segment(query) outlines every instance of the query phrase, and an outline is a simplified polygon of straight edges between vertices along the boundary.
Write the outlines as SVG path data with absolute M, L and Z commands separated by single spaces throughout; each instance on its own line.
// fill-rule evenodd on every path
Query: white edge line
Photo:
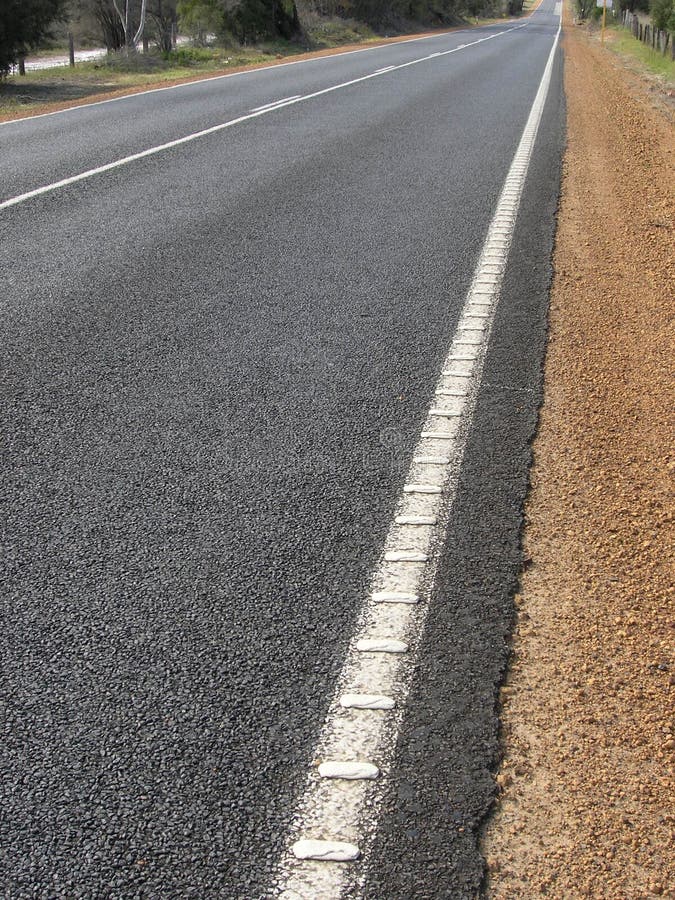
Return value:
M 469 34 L 480 29 L 495 27 L 493 23 L 484 25 L 469 29 L 442 31 L 437 34 L 427 35 L 421 37 L 389 42 L 372 47 L 364 47 L 349 51 L 333 53 L 302 60 L 292 60 L 282 63 L 274 63 L 264 64 L 238 72 L 221 74 L 137 92 L 92 102 L 79 104 L 71 107 L 0 122 L 0 126 L 32 121 L 38 119 L 76 111 L 115 102 L 123 101 L 151 94 L 184 88 L 195 85 L 253 74 L 273 69 L 277 69 L 362 53 L 375 51 L 394 46 L 446 37 L 455 34 Z
M 252 111 L 228 121 L 147 149 L 32 190 L 8 199 L 0 203 L 0 211 L 53 191 L 88 179 L 97 175 L 103 174 L 138 160 L 152 156 L 197 140 L 269 113 L 301 103 L 371 79 L 416 65 L 434 59 L 456 53 L 459 48 L 453 48 L 432 57 L 425 56 L 399 65 L 392 70 L 382 73 L 371 73 L 304 95 Z M 491 39 L 498 35 L 489 35 L 462 47 L 465 49 Z M 526 23 L 508 30 L 512 31 L 525 27 Z
M 359 654 L 358 642 L 384 635 L 417 647 L 423 634 L 427 611 L 426 599 L 433 584 L 450 511 L 459 479 L 460 469 L 483 372 L 483 367 L 526 177 L 548 93 L 560 32 L 558 28 L 539 86 L 488 231 L 448 356 L 453 355 L 463 317 L 471 314 L 477 294 L 475 289 L 498 241 L 501 251 L 500 279 L 490 290 L 492 319 L 482 337 L 480 351 L 472 365 L 474 376 L 471 393 L 463 402 L 463 424 L 451 446 L 451 462 L 445 469 L 445 496 L 442 505 L 434 495 L 422 499 L 426 509 L 440 513 L 441 525 L 433 529 L 413 530 L 391 524 L 379 566 L 372 578 L 370 599 L 364 603 L 313 757 L 318 759 L 367 760 L 383 774 L 379 782 L 321 779 L 315 770 L 309 772 L 304 793 L 294 813 L 286 849 L 277 865 L 274 895 L 285 900 L 338 900 L 343 896 L 360 897 L 379 807 L 395 748 L 397 734 L 414 671 L 414 653 Z M 328 862 L 322 850 L 313 859 L 306 851 L 307 841 L 345 842 L 364 863 L 357 871 L 345 863 Z M 390 697 L 391 710 L 341 709 L 340 698 L 352 693 Z M 385 561 L 386 553 L 411 547 L 431 553 L 429 563 L 413 570 Z M 382 591 L 419 593 L 419 604 L 376 603 Z M 506 210 L 510 217 L 509 239 L 506 245 L 496 235 L 495 220 Z M 439 451 L 432 439 L 421 438 L 412 456 Z M 395 513 L 409 511 L 410 495 L 401 494 Z M 412 480 L 417 463 L 413 463 L 405 483 Z M 441 388 L 448 376 L 440 376 L 437 387 Z

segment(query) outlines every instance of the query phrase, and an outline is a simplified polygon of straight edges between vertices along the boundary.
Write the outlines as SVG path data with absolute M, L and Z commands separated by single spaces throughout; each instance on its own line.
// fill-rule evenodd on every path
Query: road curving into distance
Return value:
M 564 124 L 557 14 L 547 0 L 531 18 L 204 81 L 0 125 L 4 462 L 1 672 L 3 897 L 266 897 L 281 892 L 279 874 L 352 638 L 357 634 L 428 416 L 448 398 L 435 395 L 492 222 L 549 62 L 549 80 L 504 250 L 495 305 L 462 426 L 461 467 L 449 464 L 428 547 L 434 574 L 421 588 L 425 627 L 407 635 L 406 681 L 392 685 L 395 726 L 364 805 L 348 826 L 358 837 L 359 860 L 348 863 L 342 890 L 354 897 L 471 897 L 480 889 L 483 873 L 477 833 L 492 799 L 498 751 L 496 696 L 505 665 L 528 464 L 540 393 L 550 265 Z

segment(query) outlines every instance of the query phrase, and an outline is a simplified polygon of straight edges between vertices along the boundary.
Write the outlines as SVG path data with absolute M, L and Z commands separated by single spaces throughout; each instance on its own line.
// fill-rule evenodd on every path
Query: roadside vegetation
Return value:
M 606 22 L 611 34 L 611 46 L 615 51 L 639 61 L 648 70 L 671 81 L 675 70 L 675 0 L 614 0 L 613 8 L 607 10 Z M 577 23 L 587 23 L 592 27 L 600 24 L 604 12 L 595 0 L 573 0 Z M 627 28 L 623 23 L 626 18 Z
M 316 0 L 4 0 L 0 7 L 0 118 L 32 113 L 52 104 L 77 102 L 88 97 L 173 82 L 266 63 L 306 52 L 329 49 L 518 14 L 524 10 L 522 0 Z M 69 54 L 69 44 L 75 50 L 101 47 L 108 51 L 96 60 L 40 70 L 26 68 L 25 59 L 37 53 L 40 58 Z
M 661 77 L 668 85 L 675 85 L 675 61 L 671 59 L 670 54 L 666 55 L 650 46 L 635 39 L 631 33 L 620 25 L 612 25 L 610 39 L 607 45 L 613 51 L 638 63 L 639 67 L 654 75 Z

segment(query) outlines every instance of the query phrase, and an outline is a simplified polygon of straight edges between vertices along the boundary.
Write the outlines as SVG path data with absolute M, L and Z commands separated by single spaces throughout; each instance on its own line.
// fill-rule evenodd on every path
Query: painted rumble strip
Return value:
M 388 75 L 395 71 L 406 69 L 412 66 L 455 53 L 525 27 L 529 23 L 524 23 L 502 31 L 493 33 L 467 44 L 445 51 L 429 55 L 395 66 L 381 70 L 307 94 L 272 102 L 231 120 L 159 145 L 155 146 L 83 172 L 40 187 L 8 199 L 0 204 L 0 211 L 37 197 L 111 171 L 139 160 L 156 155 L 214 134 L 284 108 L 332 93 L 338 90 L 368 81 L 374 78 Z
M 426 600 L 432 587 L 475 405 L 491 330 L 522 193 L 551 78 L 553 63 L 560 33 L 558 29 L 524 132 L 508 173 L 440 379 L 387 538 L 379 567 L 372 577 L 370 597 L 365 602 L 314 756 L 320 763 L 309 772 L 306 790 L 295 813 L 288 844 L 278 867 L 274 894 L 284 900 L 337 900 L 342 896 L 357 897 L 366 866 L 355 869 L 352 861 L 367 856 L 376 824 L 378 804 L 393 756 L 398 731 L 413 672 L 414 653 L 422 637 L 427 611 Z

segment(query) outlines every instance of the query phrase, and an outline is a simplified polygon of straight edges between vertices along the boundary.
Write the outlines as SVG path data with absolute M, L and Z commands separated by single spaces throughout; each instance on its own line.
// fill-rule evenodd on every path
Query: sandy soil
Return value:
M 511 671 L 503 695 L 504 764 L 497 778 L 502 793 L 483 845 L 489 868 L 487 895 L 492 898 L 645 898 L 656 895 L 675 897 L 673 761 L 675 757 L 673 620 L 673 392 L 675 268 L 674 216 L 675 210 L 674 131 L 668 119 L 652 107 L 648 85 L 640 98 L 630 77 L 578 29 L 567 27 L 564 40 L 568 110 L 568 141 L 556 247 L 543 406 L 535 453 L 525 544 L 528 563 L 522 581 Z

